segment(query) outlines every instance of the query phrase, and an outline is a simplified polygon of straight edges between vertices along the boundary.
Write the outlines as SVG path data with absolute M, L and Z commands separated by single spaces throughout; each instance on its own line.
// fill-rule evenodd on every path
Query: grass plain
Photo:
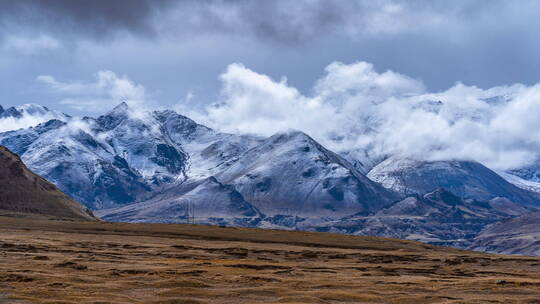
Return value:
M 0 216 L 0 303 L 155 303 L 173 304 L 236 303 L 535 303 L 540 303 L 540 258 L 497 255 L 432 246 L 416 242 L 372 237 L 361 237 L 322 233 L 215 227 L 210 226 L 59 221 L 42 218 L 21 218 L 10 216 Z

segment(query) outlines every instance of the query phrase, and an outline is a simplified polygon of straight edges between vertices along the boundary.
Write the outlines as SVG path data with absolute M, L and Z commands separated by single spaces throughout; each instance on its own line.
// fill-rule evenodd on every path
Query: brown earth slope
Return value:
M 0 214 L 25 215 L 39 215 L 59 218 L 83 220 L 95 220 L 95 218 L 81 205 L 76 202 L 60 191 L 53 185 L 44 179 L 30 171 L 23 163 L 19 157 L 4 147 L 0 145 Z
M 431 303 L 540 303 L 540 258 L 488 254 L 427 245 L 417 242 L 371 237 L 359 237 L 334 234 L 186 225 L 140 224 L 38 220 L 0 217 L 0 303 L 169 303 L 203 304 L 208 303 Z
M 488 227 L 482 231 L 479 235 L 475 237 L 474 243 L 469 247 L 475 250 L 479 250 L 497 253 L 512 254 L 524 254 L 534 256 L 540 256 L 540 212 L 536 212 L 511 219 L 499 222 Z

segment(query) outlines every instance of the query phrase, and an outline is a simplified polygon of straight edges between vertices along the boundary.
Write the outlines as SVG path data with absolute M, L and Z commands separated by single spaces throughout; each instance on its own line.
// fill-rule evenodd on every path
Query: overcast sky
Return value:
M 325 67 L 334 62 L 353 63 L 363 61 L 371 63 L 377 71 L 391 70 L 422 81 L 428 91 L 436 92 L 448 89 L 458 82 L 483 88 L 515 83 L 534 84 L 540 77 L 540 40 L 536 37 L 540 22 L 540 1 L 518 1 L 338 1 L 241 1 L 104 0 L 86 1 L 56 0 L 0 0 L 0 105 L 7 106 L 28 103 L 39 103 L 76 115 L 100 113 L 111 107 L 111 98 L 122 99 L 119 94 L 112 97 L 106 92 L 93 92 L 88 88 L 99 87 L 99 73 L 113 73 L 115 80 L 124 80 L 144 91 L 144 98 L 157 106 L 173 107 L 180 103 L 196 108 L 218 101 L 223 84 L 220 77 L 231 63 L 239 63 L 252 70 L 279 80 L 286 76 L 287 83 L 309 97 L 316 81 L 323 76 Z M 84 92 L 66 89 L 65 85 L 87 86 Z
M 267 135 L 295 128 L 304 131 L 329 148 L 368 163 L 389 155 L 399 155 L 427 160 L 472 159 L 499 170 L 524 169 L 540 170 L 540 40 L 537 35 L 540 24 L 540 1 L 468 1 L 464 0 L 388 1 L 301 0 L 249 1 L 96 0 L 92 1 L 55 0 L 0 0 L 0 105 L 9 106 L 35 102 L 75 116 L 102 114 L 123 101 L 127 101 L 133 111 L 170 107 L 216 130 Z M 38 124 L 52 115 L 0 119 L 0 132 Z M 75 117 L 72 127 L 79 128 Z

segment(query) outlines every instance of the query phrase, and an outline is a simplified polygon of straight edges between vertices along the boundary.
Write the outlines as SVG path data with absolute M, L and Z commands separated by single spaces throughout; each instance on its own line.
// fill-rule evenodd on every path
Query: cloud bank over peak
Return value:
M 25 128 L 32 127 L 44 122 L 54 119 L 65 121 L 69 119 L 69 116 L 63 113 L 48 109 L 47 107 L 35 104 L 24 104 L 22 105 L 5 109 L 0 104 L 0 132 L 15 130 Z
M 323 73 L 313 84 L 311 90 L 303 91 L 293 86 L 284 78 L 277 80 L 265 74 L 258 73 L 239 63 L 230 64 L 220 76 L 221 88 L 217 103 L 200 108 L 192 107 L 193 95 L 189 95 L 176 109 L 199 122 L 221 131 L 269 136 L 277 132 L 293 129 L 304 131 L 332 150 L 346 154 L 364 164 L 367 169 L 375 162 L 391 155 L 397 155 L 424 160 L 446 160 L 453 159 L 476 160 L 494 169 L 509 170 L 523 167 L 538 162 L 540 147 L 540 84 L 530 85 L 516 84 L 485 89 L 458 83 L 443 91 L 430 92 L 422 81 L 394 71 L 378 71 L 373 64 L 366 62 L 343 63 L 334 61 L 326 67 Z M 40 75 L 35 80 L 57 96 L 60 104 L 86 112 L 90 109 L 99 115 L 122 102 L 126 102 L 133 117 L 144 118 L 148 110 L 161 108 L 149 98 L 145 88 L 124 75 L 120 76 L 110 70 L 96 72 L 92 81 L 61 81 L 50 75 Z M 27 125 L 31 122 L 10 121 L 10 125 Z
M 303 94 L 284 79 L 278 81 L 253 71 L 238 63 L 231 64 L 221 76 L 222 88 L 219 102 L 208 107 L 202 112 L 187 113 L 201 122 L 223 131 L 268 135 L 289 129 L 297 129 L 306 132 L 332 149 L 342 152 L 351 152 L 353 156 L 368 164 L 371 159 L 383 158 L 395 154 L 426 160 L 469 159 L 479 161 L 493 168 L 504 170 L 521 167 L 537 160 L 540 147 L 540 124 L 536 123 L 540 114 L 540 84 L 529 86 L 518 84 L 483 89 L 458 83 L 443 92 L 428 92 L 421 81 L 393 71 L 378 72 L 371 63 L 363 62 L 348 64 L 336 62 L 326 66 L 324 75 L 314 84 L 310 94 Z

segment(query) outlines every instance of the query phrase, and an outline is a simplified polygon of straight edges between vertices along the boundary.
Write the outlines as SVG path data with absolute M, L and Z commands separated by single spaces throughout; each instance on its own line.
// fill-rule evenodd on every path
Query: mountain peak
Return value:
M 155 118 L 162 123 L 166 122 L 167 121 L 171 121 L 182 122 L 183 124 L 194 125 L 198 125 L 197 123 L 190 118 L 186 116 L 180 114 L 173 110 L 167 109 L 165 110 L 157 110 L 152 112 Z M 203 126 L 206 128 L 208 127 Z
M 38 104 L 30 103 L 16 106 L 10 107 L 6 109 L 0 106 L 0 116 L 6 118 L 4 117 L 20 118 L 24 116 L 31 116 L 37 118 L 43 117 L 54 118 L 62 120 L 67 120 L 70 116 L 66 114 L 55 111 L 51 111 L 48 107 Z
M 129 108 L 128 104 L 126 102 L 122 102 L 106 114 L 98 117 L 97 121 L 101 128 L 105 130 L 109 130 L 113 129 L 117 126 L 123 121 L 128 118 L 128 114 Z
M 129 110 L 129 106 L 126 102 L 122 102 L 119 104 L 110 111 L 109 113 L 118 113 L 125 112 Z
M 277 132 L 273 135 L 271 136 L 284 136 L 292 138 L 297 137 L 309 137 L 307 134 L 302 131 L 295 129 L 289 129 L 285 131 L 281 131 Z
M 45 106 L 40 105 L 38 104 L 30 103 L 28 104 L 24 104 L 16 107 L 16 108 L 21 114 L 38 115 L 44 115 L 51 111 Z
M 277 144 L 290 142 L 297 141 L 304 141 L 312 143 L 316 143 L 316 141 L 310 137 L 310 136 L 303 132 L 298 130 L 290 129 L 291 130 L 277 132 L 270 137 L 269 137 L 268 141 L 274 143 L 272 144 Z
M 2 112 L 0 115 L 1 118 L 11 117 L 14 118 L 21 118 L 23 114 L 14 107 L 10 107 Z

